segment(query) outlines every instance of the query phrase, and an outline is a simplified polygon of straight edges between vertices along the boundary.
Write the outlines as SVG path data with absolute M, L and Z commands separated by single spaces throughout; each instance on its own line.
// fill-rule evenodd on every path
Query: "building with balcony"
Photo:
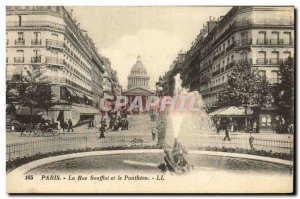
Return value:
M 247 63 L 251 65 L 253 69 L 258 70 L 260 74 L 265 76 L 271 85 L 279 83 L 280 79 L 278 73 L 280 64 L 287 58 L 294 55 L 294 7 L 251 7 L 247 6 L 241 7 L 234 7 L 224 16 L 214 19 L 210 18 L 206 25 L 204 25 L 199 34 L 188 51 L 182 64 L 181 77 L 183 86 L 191 90 L 199 90 L 207 107 L 210 111 L 221 107 L 216 107 L 217 97 L 217 92 L 222 89 L 222 85 L 226 82 L 233 68 L 240 63 Z M 261 129 L 271 130 L 274 125 L 276 112 L 275 108 L 267 108 L 259 113 L 256 118 Z
M 87 31 L 80 28 L 80 24 L 72 15 L 72 13 L 61 6 L 8 6 L 6 9 L 6 42 L 7 46 L 6 50 L 7 56 L 6 60 L 7 68 L 7 83 L 26 74 L 26 71 L 31 65 L 36 64 L 47 69 L 45 74 L 50 82 L 52 91 L 55 96 L 55 105 L 49 109 L 46 113 L 49 119 L 56 121 L 64 121 L 72 118 L 74 125 L 79 121 L 99 115 L 99 110 L 96 108 L 99 104 L 99 100 L 103 95 L 103 75 L 108 67 L 106 58 L 100 54 L 92 39 L 88 36 Z M 120 85 L 116 81 L 115 85 Z

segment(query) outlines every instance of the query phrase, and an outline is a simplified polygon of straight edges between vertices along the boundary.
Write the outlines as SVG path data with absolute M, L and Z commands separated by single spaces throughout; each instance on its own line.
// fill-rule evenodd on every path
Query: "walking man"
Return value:
M 221 125 L 220 120 L 220 118 L 217 118 L 216 125 L 216 129 L 218 134 L 219 134 Z
M 88 129 L 91 129 L 92 127 L 92 119 L 90 119 L 88 123 Z
M 230 131 L 229 126 L 229 124 L 225 122 L 225 135 L 224 140 L 225 142 L 227 138 L 229 142 L 231 140 L 229 134 L 229 129 Z
M 156 123 L 154 122 L 152 122 L 151 135 L 152 133 L 152 140 L 155 140 L 156 134 Z
M 72 120 L 70 118 L 68 121 L 68 131 L 69 133 L 71 129 L 73 133 L 73 127 Z
M 254 148 L 253 144 L 254 140 L 254 136 L 253 138 L 251 131 L 250 133 L 249 140 L 250 149 L 253 150 Z
M 257 125 L 256 121 L 254 121 L 253 126 L 253 133 L 257 133 Z
M 101 122 L 100 133 L 100 137 L 98 138 L 102 139 L 100 138 L 105 138 L 104 132 L 106 131 L 106 124 L 105 120 L 102 120 Z

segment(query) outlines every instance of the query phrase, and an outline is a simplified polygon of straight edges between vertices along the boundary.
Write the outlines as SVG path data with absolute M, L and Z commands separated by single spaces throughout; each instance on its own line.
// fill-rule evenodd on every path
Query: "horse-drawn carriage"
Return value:
M 57 123 L 22 123 L 15 121 L 17 122 L 13 122 L 12 126 L 13 125 L 15 126 L 15 130 L 20 132 L 21 133 L 20 136 L 57 136 L 60 134 L 60 130 Z

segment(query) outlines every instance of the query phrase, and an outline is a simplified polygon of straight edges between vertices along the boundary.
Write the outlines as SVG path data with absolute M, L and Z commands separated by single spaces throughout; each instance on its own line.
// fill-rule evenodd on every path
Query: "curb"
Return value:
M 134 149 L 132 150 L 121 150 L 101 151 L 83 152 L 56 156 L 45 158 L 28 163 L 17 168 L 12 171 L 6 175 L 7 179 L 16 176 L 24 175 L 29 171 L 37 167 L 47 164 L 59 161 L 71 159 L 91 156 L 114 155 L 118 154 L 122 154 L 149 153 L 149 154 L 153 153 L 157 154 L 158 153 L 163 153 L 163 149 Z M 293 165 L 293 161 L 284 160 L 280 159 L 260 156 L 246 154 L 234 153 L 222 152 L 212 151 L 208 151 L 190 150 L 188 154 L 206 155 L 213 156 L 230 157 L 237 158 L 255 160 L 279 164 L 290 166 Z

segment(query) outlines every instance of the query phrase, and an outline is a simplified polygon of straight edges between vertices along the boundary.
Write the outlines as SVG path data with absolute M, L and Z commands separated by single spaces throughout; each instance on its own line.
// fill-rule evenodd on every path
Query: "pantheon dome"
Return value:
M 130 73 L 130 74 L 128 77 L 128 90 L 134 88 L 138 87 L 146 89 L 149 89 L 149 79 L 150 79 L 148 75 L 147 76 L 147 71 L 142 62 L 140 56 L 138 56 L 137 59 L 136 63 L 132 66 Z

